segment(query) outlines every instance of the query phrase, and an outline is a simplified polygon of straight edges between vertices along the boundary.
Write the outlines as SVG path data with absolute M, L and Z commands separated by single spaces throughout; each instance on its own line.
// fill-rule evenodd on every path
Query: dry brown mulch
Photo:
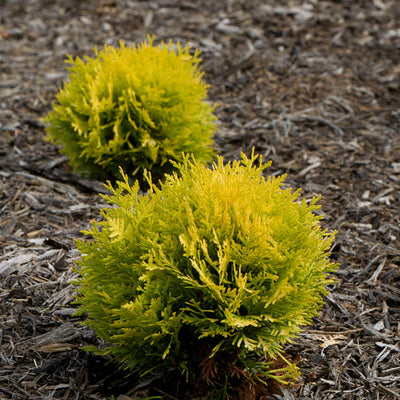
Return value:
M 98 343 L 93 333 L 79 324 L 79 319 L 72 316 L 74 289 L 70 282 L 76 277 L 73 266 L 79 256 L 73 242 L 93 219 L 99 219 L 99 209 L 104 205 L 97 193 L 103 189 L 100 183 L 85 179 L 71 172 L 66 159 L 44 140 L 44 128 L 40 120 L 49 110 L 60 85 L 67 75 L 63 61 L 67 55 L 91 55 L 92 46 L 144 40 L 148 34 L 155 34 L 158 40 L 179 40 L 201 50 L 210 101 L 218 103 L 216 112 L 220 125 L 216 141 L 218 150 L 229 160 L 252 148 L 274 162 L 269 172 L 276 174 L 287 173 L 287 183 L 295 188 L 302 187 L 305 199 L 320 193 L 325 228 L 338 230 L 332 256 L 340 264 L 337 283 L 331 287 L 320 316 L 286 350 L 299 357 L 302 378 L 295 387 L 283 389 L 274 399 L 400 399 L 400 7 L 398 0 L 277 0 L 262 2 L 258 0 L 147 0 L 0 0 L 0 399 L 104 399 L 114 395 L 122 400 L 135 399 L 153 394 L 173 398 L 153 390 L 158 382 L 144 382 L 134 377 L 124 381 L 113 365 L 105 365 L 103 360 L 79 349 L 85 343 Z

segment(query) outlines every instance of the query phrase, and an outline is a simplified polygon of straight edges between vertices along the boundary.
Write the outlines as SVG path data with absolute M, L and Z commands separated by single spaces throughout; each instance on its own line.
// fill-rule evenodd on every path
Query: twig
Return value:
M 392 395 L 396 397 L 394 398 L 400 399 L 400 393 L 394 391 L 388 388 L 381 384 L 378 384 L 377 387 L 377 389 L 381 391 Z
M 305 120 L 307 121 L 318 122 L 324 124 L 328 126 L 334 131 L 340 135 L 343 135 L 343 130 L 336 125 L 325 119 L 320 117 L 312 116 L 302 114 L 300 115 L 299 115 L 297 119 L 293 120 L 297 122 Z
M 384 259 L 379 265 L 370 278 L 366 281 L 371 284 L 375 284 L 379 275 L 383 269 L 384 266 L 386 262 L 386 256 Z

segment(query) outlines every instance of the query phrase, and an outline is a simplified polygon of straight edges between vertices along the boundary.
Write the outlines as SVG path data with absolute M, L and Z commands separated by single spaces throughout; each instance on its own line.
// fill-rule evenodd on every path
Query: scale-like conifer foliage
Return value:
M 138 46 L 126 47 L 121 41 L 119 49 L 106 45 L 101 51 L 95 50 L 95 58 L 68 58 L 70 76 L 57 96 L 57 102 L 45 120 L 49 139 L 62 147 L 61 151 L 69 157 L 71 166 L 76 170 L 100 179 L 119 177 L 119 165 L 131 176 L 141 178 L 144 169 L 151 170 L 154 177 L 161 178 L 165 172 L 171 172 L 171 160 L 182 161 L 182 153 L 192 154 L 201 162 L 210 162 L 214 155 L 212 138 L 217 128 L 211 105 L 206 102 L 207 86 L 202 79 L 202 73 L 199 68 L 200 59 L 198 50 L 191 55 L 187 46 L 183 48 L 179 44 L 163 43 L 159 46 L 153 46 L 153 39 Z
M 111 346 L 97 352 L 114 355 L 124 366 L 150 369 L 171 366 L 187 373 L 189 377 L 214 374 L 217 367 L 207 364 L 211 359 L 239 364 L 250 373 L 261 373 L 265 378 L 275 374 L 266 363 L 257 362 L 261 354 L 270 360 L 282 355 L 282 345 L 289 341 L 315 316 L 322 303 L 326 285 L 331 281 L 327 273 L 335 268 L 328 258 L 333 235 L 321 229 L 319 223 L 321 217 L 312 212 L 319 208 L 315 201 L 298 201 L 299 192 L 282 188 L 283 177 L 265 179 L 262 172 L 267 165 L 255 164 L 257 157 L 225 164 L 220 157 L 211 169 L 188 157 L 178 166 L 179 174 L 168 175 L 159 189 L 152 184 L 148 195 L 138 196 L 138 184 L 131 186 L 126 176 L 115 188 L 109 185 L 112 195 L 104 197 L 115 207 L 103 209 L 104 220 L 87 231 L 94 239 L 76 243 L 83 256 L 79 292 L 80 312 L 89 314 L 86 323 Z M 293 377 L 296 371 L 292 364 L 275 373 L 278 380 L 281 373 Z

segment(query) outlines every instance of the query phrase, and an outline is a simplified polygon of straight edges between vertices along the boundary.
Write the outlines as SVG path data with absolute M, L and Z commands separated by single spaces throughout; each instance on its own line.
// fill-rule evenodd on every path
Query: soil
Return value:
M 100 344 L 93 332 L 82 326 L 73 314 L 75 263 L 79 258 L 74 242 L 93 220 L 99 220 L 99 211 L 105 204 L 97 193 L 104 191 L 102 183 L 84 178 L 70 170 L 67 159 L 45 139 L 44 126 L 40 119 L 50 111 L 56 95 L 68 73 L 63 62 L 67 55 L 93 55 L 92 47 L 142 41 L 154 34 L 157 41 L 173 39 L 201 50 L 204 78 L 209 85 L 209 100 L 217 104 L 216 113 L 220 123 L 215 145 L 226 160 L 238 159 L 240 152 L 250 153 L 252 148 L 272 163 L 270 174 L 287 174 L 286 183 L 295 189 L 302 188 L 302 196 L 307 199 L 320 194 L 324 228 L 337 231 L 331 258 L 341 265 L 320 314 L 286 349 L 288 353 L 297 355 L 302 377 L 295 386 L 282 388 L 276 393 L 254 395 L 260 399 L 400 399 L 400 5 L 397 0 L 275 0 L 264 2 L 257 0 L 81 0 L 0 0 L 0 399 L 107 399 L 112 395 L 121 400 L 158 396 L 168 399 L 179 398 L 175 393 L 165 393 L 159 381 L 132 376 L 127 378 L 104 359 L 81 350 L 82 344 Z M 192 391 L 191 399 L 200 398 Z

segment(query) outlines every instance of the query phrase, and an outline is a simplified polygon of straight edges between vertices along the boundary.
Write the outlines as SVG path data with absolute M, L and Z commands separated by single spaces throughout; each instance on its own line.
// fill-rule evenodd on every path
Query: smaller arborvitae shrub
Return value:
M 70 77 L 56 97 L 58 102 L 44 120 L 47 124 L 48 139 L 62 147 L 61 151 L 67 155 L 74 169 L 100 179 L 119 177 L 119 166 L 131 176 L 140 178 L 145 168 L 151 171 L 154 177 L 161 178 L 165 172 L 171 172 L 171 160 L 182 161 L 182 153 L 192 154 L 201 162 L 210 162 L 214 155 L 212 136 L 216 130 L 215 118 L 211 105 L 206 102 L 207 86 L 202 79 L 202 73 L 199 68 L 200 59 L 198 50 L 191 55 L 187 46 L 182 48 L 180 44 L 164 43 L 159 46 L 153 46 L 153 39 L 138 46 L 126 47 L 121 41 L 119 49 L 107 45 L 100 52 L 95 48 L 95 58 L 76 58 L 68 57 Z
M 256 156 L 224 165 L 222 158 L 209 169 L 197 161 L 186 158 L 178 167 L 180 174 L 168 175 L 159 189 L 150 182 L 149 195 L 138 196 L 139 184 L 131 186 L 126 176 L 114 188 L 109 184 L 112 195 L 103 197 L 115 207 L 102 209 L 104 220 L 87 231 L 94 239 L 76 242 L 82 254 L 81 277 L 78 282 L 80 312 L 89 314 L 85 323 L 111 346 L 96 352 L 115 356 L 127 369 L 138 367 L 144 370 L 175 369 L 185 374 L 189 380 L 202 380 L 224 383 L 226 378 L 239 370 L 251 377 L 267 379 L 272 376 L 281 381 L 296 376 L 296 368 L 292 363 L 276 369 L 272 361 L 283 354 L 283 346 L 301 330 L 301 326 L 309 324 L 322 304 L 325 285 L 331 282 L 327 273 L 335 268 L 328 258 L 333 235 L 320 228 L 317 199 L 298 201 L 299 192 L 282 188 L 283 177 L 265 179 L 262 174 L 266 165 L 255 165 Z

